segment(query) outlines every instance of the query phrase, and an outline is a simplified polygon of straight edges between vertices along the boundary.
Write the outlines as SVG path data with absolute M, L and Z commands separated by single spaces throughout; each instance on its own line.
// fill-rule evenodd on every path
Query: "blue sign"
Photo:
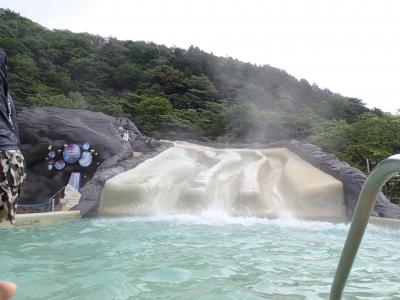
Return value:
M 75 144 L 69 144 L 64 147 L 63 156 L 65 162 L 69 164 L 73 164 L 79 161 L 79 160 L 81 156 L 81 151 L 79 145 Z
M 82 148 L 84 151 L 88 151 L 90 148 L 90 144 L 87 142 L 83 144 Z
M 79 161 L 79 165 L 82 167 L 89 167 L 87 166 L 91 165 L 93 159 L 91 153 L 88 151 L 83 151 L 81 157 Z
M 65 162 L 62 160 L 60 160 L 55 163 L 55 167 L 57 170 L 61 170 L 65 168 Z

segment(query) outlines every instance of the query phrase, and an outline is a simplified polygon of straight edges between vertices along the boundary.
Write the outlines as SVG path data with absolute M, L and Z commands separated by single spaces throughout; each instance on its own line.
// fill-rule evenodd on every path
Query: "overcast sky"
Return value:
M 185 48 L 193 45 L 219 56 L 230 56 L 240 60 L 261 65 L 267 64 L 284 70 L 298 78 L 303 78 L 322 87 L 346 96 L 361 98 L 370 108 L 375 107 L 395 113 L 400 107 L 400 1 L 341 0 L 172 0 L 34 0 L 0 0 L 0 7 L 9 8 L 51 29 L 68 29 L 74 32 L 87 32 L 104 36 L 112 36 L 124 40 L 141 40 Z

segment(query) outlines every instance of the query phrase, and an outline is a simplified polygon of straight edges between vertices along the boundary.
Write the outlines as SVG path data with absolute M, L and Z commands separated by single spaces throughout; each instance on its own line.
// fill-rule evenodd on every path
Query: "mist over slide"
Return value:
M 104 187 L 100 203 L 100 215 L 128 215 L 143 216 L 159 214 L 189 213 L 196 214 L 212 209 L 221 210 L 232 216 L 251 216 L 271 218 L 289 216 L 307 219 L 340 219 L 345 217 L 345 209 L 342 182 L 316 168 L 285 148 L 255 149 L 218 149 L 177 141 L 174 146 L 154 157 L 143 162 L 135 168 L 120 174 L 108 180 Z

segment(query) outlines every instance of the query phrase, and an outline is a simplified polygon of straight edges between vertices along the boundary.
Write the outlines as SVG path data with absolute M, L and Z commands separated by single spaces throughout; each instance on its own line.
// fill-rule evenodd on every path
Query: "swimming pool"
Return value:
M 36 227 L 14 230 L 0 230 L 0 278 L 17 282 L 18 292 L 15 299 L 327 299 L 330 287 L 347 232 L 348 225 L 283 219 L 232 218 L 217 212 L 208 211 L 199 216 L 181 215 L 144 218 L 111 218 L 85 219 L 44 227 Z M 399 299 L 400 282 L 398 276 L 400 269 L 400 254 L 398 250 L 399 231 L 369 225 L 344 293 L 344 299 Z

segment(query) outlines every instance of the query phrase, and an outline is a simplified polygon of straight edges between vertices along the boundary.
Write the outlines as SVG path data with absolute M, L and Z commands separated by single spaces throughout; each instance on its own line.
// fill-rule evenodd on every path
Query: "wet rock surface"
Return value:
M 171 146 L 172 144 L 149 138 L 141 134 L 133 122 L 128 120 L 128 125 L 130 136 L 129 142 L 122 141 L 120 128 L 126 123 L 126 118 L 118 119 L 102 113 L 85 110 L 64 109 L 50 107 L 22 108 L 18 111 L 17 118 L 20 134 L 21 148 L 26 160 L 28 177 L 18 204 L 32 204 L 45 202 L 60 189 L 67 184 L 72 171 L 81 171 L 86 177 L 82 191 L 81 201 L 77 209 L 81 210 L 83 216 L 96 215 L 102 188 L 106 180 L 135 166 L 142 161 L 157 154 Z M 48 163 L 46 159 L 49 145 L 55 146 L 73 143 L 81 145 L 87 141 L 98 154 L 90 167 L 82 168 L 78 164 L 68 165 L 61 171 L 54 170 L 50 171 L 47 168 Z M 134 152 L 142 154 L 135 158 Z

